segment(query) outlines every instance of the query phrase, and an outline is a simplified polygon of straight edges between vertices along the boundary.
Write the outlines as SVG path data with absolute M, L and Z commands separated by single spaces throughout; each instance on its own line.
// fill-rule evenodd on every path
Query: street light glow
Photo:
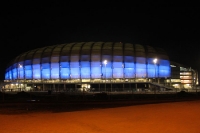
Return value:
M 158 63 L 157 62 L 157 58 L 156 58 L 153 60 L 154 64 Z
M 107 60 L 104 60 L 104 64 L 106 65 L 107 64 Z
M 19 67 L 22 67 L 21 63 L 20 65 L 19 63 Z
M 156 78 L 156 67 L 157 59 L 156 57 L 153 61 L 155 69 L 155 78 Z M 155 79 L 155 80 L 156 80 L 156 79 Z

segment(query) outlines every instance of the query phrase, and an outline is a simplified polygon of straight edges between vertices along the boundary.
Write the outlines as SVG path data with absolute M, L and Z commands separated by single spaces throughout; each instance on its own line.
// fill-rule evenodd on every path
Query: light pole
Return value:
M 155 70 L 155 82 L 156 80 L 156 67 L 157 59 L 156 57 L 153 61 Z
M 156 67 L 157 59 L 156 57 L 153 61 L 155 69 L 155 83 L 156 81 Z M 156 88 L 155 86 L 154 93 L 155 95 L 156 93 Z M 156 99 L 156 94 L 155 97 Z
M 105 66 L 105 92 L 106 90 L 106 68 L 107 60 L 103 60 L 105 61 L 103 62 Z
M 20 63 L 18 66 L 18 82 L 20 89 L 21 92 L 21 82 L 19 82 L 20 80 L 20 73 L 22 66 Z

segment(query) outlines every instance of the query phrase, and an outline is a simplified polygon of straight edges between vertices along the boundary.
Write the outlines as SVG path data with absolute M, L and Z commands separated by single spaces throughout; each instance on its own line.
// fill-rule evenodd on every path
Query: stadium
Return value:
M 75 92 L 139 92 L 148 91 L 150 92 L 155 90 L 162 91 L 187 89 L 188 90 L 194 90 L 198 83 L 198 72 L 191 68 L 175 62 L 170 61 L 169 57 L 165 50 L 161 48 L 153 47 L 149 45 L 115 42 L 76 42 L 72 43 L 68 43 L 49 46 L 44 47 L 28 51 L 18 56 L 9 63 L 5 73 L 5 79 L 1 90 L 8 91 L 44 91 Z

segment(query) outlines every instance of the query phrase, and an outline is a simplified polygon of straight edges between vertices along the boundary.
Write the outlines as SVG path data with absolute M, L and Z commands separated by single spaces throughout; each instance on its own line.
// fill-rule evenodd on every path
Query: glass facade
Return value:
M 139 44 L 124 43 L 102 42 L 80 42 L 78 43 L 73 43 L 50 46 L 29 51 L 18 56 L 14 60 L 6 70 L 5 76 L 5 80 L 28 79 L 30 80 L 35 79 L 105 79 L 112 79 L 127 78 L 125 79 L 134 78 L 165 78 L 170 77 L 171 73 L 171 69 L 170 64 L 168 57 L 166 53 L 150 46 L 146 46 Z M 156 63 L 152 62 L 156 57 L 159 61 Z M 107 64 L 103 64 L 104 60 L 107 60 Z

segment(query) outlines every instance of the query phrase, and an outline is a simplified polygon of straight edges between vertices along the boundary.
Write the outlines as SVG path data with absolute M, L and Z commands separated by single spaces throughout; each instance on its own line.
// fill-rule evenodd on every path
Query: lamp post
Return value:
M 103 60 L 105 61 L 103 62 L 105 66 L 105 92 L 106 90 L 106 68 L 107 60 Z
M 155 70 L 155 82 L 156 80 L 156 67 L 157 59 L 156 57 L 153 61 Z
M 153 61 L 155 69 L 155 83 L 156 81 L 156 67 L 157 59 L 156 57 Z M 156 86 L 154 90 L 155 97 L 156 99 Z
M 20 63 L 18 66 L 18 82 L 20 89 L 21 92 L 21 82 L 19 82 L 20 78 L 20 70 L 22 67 L 22 65 Z

